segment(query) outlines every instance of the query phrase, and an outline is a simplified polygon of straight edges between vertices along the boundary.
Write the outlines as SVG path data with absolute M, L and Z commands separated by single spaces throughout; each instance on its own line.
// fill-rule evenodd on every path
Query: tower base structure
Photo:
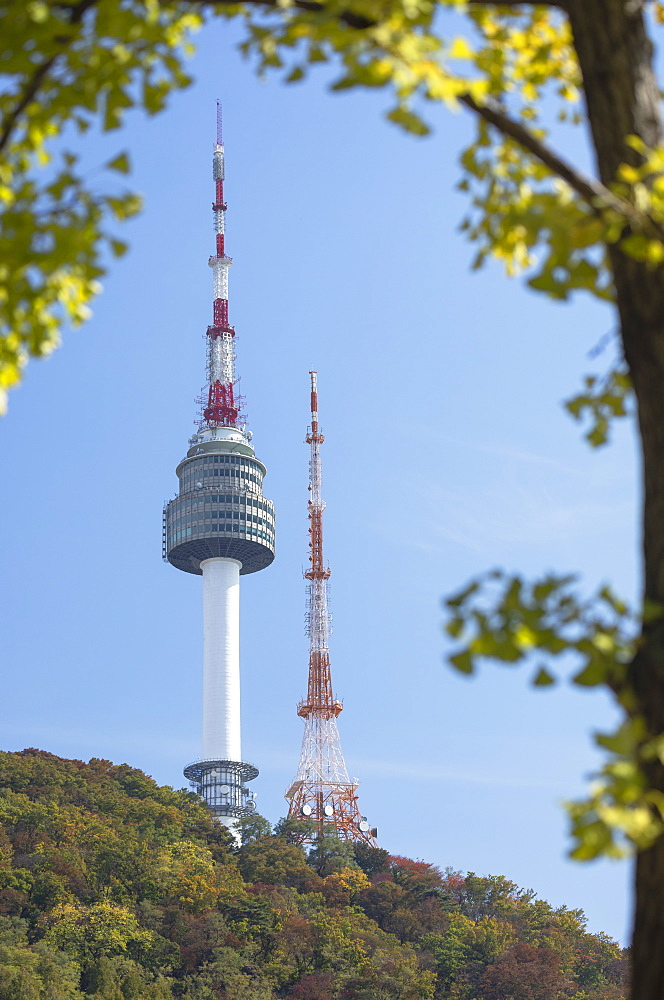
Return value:
M 376 848 L 377 829 L 371 827 L 366 817 L 361 814 L 357 795 L 358 781 L 349 777 L 341 748 L 337 719 L 339 703 L 331 698 L 326 710 L 311 710 L 305 713 L 305 728 L 298 771 L 294 781 L 284 796 L 289 802 L 288 819 L 312 821 L 316 827 L 301 835 L 304 842 L 316 842 L 330 828 L 343 840 L 365 843 Z
M 317 781 L 296 780 L 286 793 L 285 797 L 289 800 L 289 818 L 316 822 L 316 831 L 303 836 L 302 840 L 315 842 L 323 835 L 326 827 L 331 827 L 340 839 L 356 842 L 364 842 L 376 848 L 377 829 L 371 828 L 367 818 L 360 813 L 356 791 L 358 787 L 358 782 L 347 782 L 327 783 L 323 786 Z
M 255 795 L 244 783 L 258 777 L 259 771 L 254 765 L 245 762 L 220 759 L 216 760 L 201 760 L 188 765 L 184 770 L 184 776 L 190 781 L 192 788 L 206 803 L 213 816 L 236 833 L 236 820 L 253 814 L 256 810 Z

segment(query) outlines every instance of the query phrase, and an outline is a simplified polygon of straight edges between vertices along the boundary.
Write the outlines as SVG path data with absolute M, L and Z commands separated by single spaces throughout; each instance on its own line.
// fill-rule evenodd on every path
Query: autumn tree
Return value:
M 560 961 L 558 956 L 549 949 L 534 949 L 520 943 L 495 964 L 488 967 L 480 980 L 481 995 L 487 1000 L 503 1000 L 506 996 L 513 1000 L 566 1000 L 572 996 L 574 986 L 560 971 Z
M 389 864 L 389 860 L 390 856 L 388 851 L 380 848 L 374 847 L 363 842 L 357 842 L 353 848 L 353 853 L 356 864 L 369 876 L 386 870 Z
M 334 995 L 332 991 L 334 988 L 334 979 L 330 973 L 312 973 L 304 976 L 294 985 L 291 988 L 288 995 L 288 1000 L 334 1000 Z
M 308 864 L 322 877 L 329 876 L 331 873 L 358 867 L 354 858 L 354 848 L 352 843 L 338 838 L 335 828 L 323 828 L 323 830 L 308 853 Z
M 252 841 L 258 840 L 263 837 L 268 837 L 272 832 L 272 826 L 267 819 L 258 814 L 241 817 L 237 824 L 240 835 L 241 844 L 244 845 Z
M 239 870 L 247 881 L 275 885 L 302 887 L 309 882 L 316 880 L 316 873 L 307 865 L 305 853 L 300 845 L 288 843 L 284 838 L 276 837 L 262 837 L 251 841 L 242 847 L 238 856 Z
M 432 864 L 419 860 L 414 860 L 401 856 L 390 856 L 390 863 L 389 868 L 395 882 L 405 888 L 413 897 L 420 898 L 438 890 L 442 887 L 442 881 L 443 877 L 439 868 Z

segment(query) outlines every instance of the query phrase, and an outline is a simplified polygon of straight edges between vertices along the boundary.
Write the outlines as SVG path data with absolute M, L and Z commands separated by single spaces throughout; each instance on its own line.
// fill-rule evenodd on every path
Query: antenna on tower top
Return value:
M 207 366 L 208 382 L 207 391 L 202 395 L 203 411 L 199 429 L 223 426 L 243 430 L 243 419 L 240 413 L 241 399 L 237 391 L 238 380 L 235 375 L 234 328 L 230 325 L 228 311 L 228 271 L 233 261 L 225 252 L 225 213 L 227 208 L 224 197 L 224 151 L 222 141 L 222 113 L 221 102 L 217 101 L 217 126 L 216 143 L 213 150 L 213 176 L 215 187 L 215 199 L 212 206 L 214 216 L 215 244 L 215 254 L 209 258 L 209 264 L 213 271 L 213 323 L 207 328 L 208 348 Z
M 317 373 L 314 371 L 310 371 L 311 401 L 311 430 L 312 434 L 318 434 L 318 413 L 317 390 Z

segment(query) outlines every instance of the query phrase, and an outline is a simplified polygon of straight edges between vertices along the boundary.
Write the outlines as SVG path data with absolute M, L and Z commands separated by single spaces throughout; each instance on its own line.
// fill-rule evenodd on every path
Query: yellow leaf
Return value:
M 454 39 L 449 51 L 450 57 L 456 59 L 472 59 L 475 53 L 466 39 L 462 37 L 459 37 Z

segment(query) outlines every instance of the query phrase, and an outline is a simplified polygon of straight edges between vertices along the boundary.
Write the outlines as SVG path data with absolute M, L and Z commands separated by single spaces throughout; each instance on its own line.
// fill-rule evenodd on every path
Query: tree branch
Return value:
M 664 230 L 654 222 L 650 216 L 640 211 L 629 201 L 618 196 L 600 181 L 586 176 L 569 164 L 518 121 L 510 117 L 495 104 L 479 104 L 468 93 L 459 97 L 460 102 L 476 114 L 495 127 L 503 134 L 511 138 L 563 180 L 598 214 L 602 208 L 612 208 L 642 231 L 659 240 L 664 240 Z
M 376 26 L 379 22 L 373 19 L 349 10 L 339 12 L 336 16 L 341 22 L 358 30 L 366 30 Z M 467 0 L 468 6 L 508 7 L 533 7 L 533 0 L 507 0 L 499 4 L 494 0 Z M 314 13 L 320 13 L 326 11 L 326 4 L 321 0 L 291 0 L 292 7 Z M 194 6 L 214 8 L 236 5 L 239 0 L 185 0 Z M 274 0 L 240 0 L 250 6 L 262 6 L 283 11 L 289 10 Z M 538 5 L 566 10 L 569 0 L 547 0 L 547 2 Z
M 4 119 L 0 133 L 0 153 L 4 150 L 11 137 L 12 131 L 20 115 L 35 97 L 41 84 L 51 69 L 61 53 L 58 53 L 38 66 L 33 75 L 28 82 L 14 108 Z
M 510 117 L 495 104 L 479 104 L 468 94 L 460 96 L 459 101 L 469 109 L 534 155 L 545 165 L 564 180 L 589 204 L 596 203 L 598 199 L 616 201 L 616 196 L 600 182 L 584 176 L 567 163 L 523 125 Z
M 546 0 L 546 3 L 541 0 L 505 0 L 499 3 L 495 0 L 466 0 L 469 6 L 514 7 L 530 6 L 553 7 L 566 10 L 569 4 L 572 0 Z
M 56 62 L 66 49 L 66 43 L 71 39 L 62 39 L 63 45 L 61 50 L 40 64 L 35 70 L 32 76 L 27 82 L 14 108 L 5 118 L 0 129 L 0 153 L 4 150 L 11 137 L 12 131 L 18 119 L 27 106 L 35 99 L 41 85 Z M 96 4 L 99 0 L 82 0 L 77 4 L 69 9 L 70 13 L 69 20 L 70 26 L 79 23 L 88 9 Z
M 544 3 L 537 3 L 537 0 L 505 0 L 501 4 L 495 0 L 467 0 L 468 6 L 482 6 L 495 7 L 499 6 L 504 8 L 542 6 L 551 7 L 566 10 L 570 0 L 548 0 Z M 378 22 L 374 19 L 363 16 L 351 11 L 342 11 L 336 15 L 338 19 L 352 27 L 362 30 L 376 26 Z M 314 12 L 323 12 L 326 8 L 326 4 L 320 0 L 291 0 L 291 5 L 296 8 Z M 238 0 L 185 0 L 195 6 L 214 8 L 238 4 Z M 247 5 L 258 5 L 273 8 L 278 8 L 283 11 L 289 8 L 281 6 L 276 0 L 239 0 Z

